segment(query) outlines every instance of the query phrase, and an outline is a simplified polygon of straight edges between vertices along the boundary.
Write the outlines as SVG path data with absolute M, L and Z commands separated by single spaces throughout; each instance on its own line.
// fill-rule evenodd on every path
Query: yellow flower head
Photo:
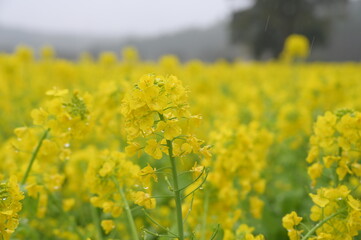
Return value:
M 151 167 L 149 164 L 146 167 L 140 170 L 139 175 L 142 181 L 144 186 L 149 187 L 151 184 L 151 180 L 152 178 L 154 182 L 157 182 L 158 180 L 158 178 L 156 174 L 156 169 Z
M 303 59 L 307 58 L 309 54 L 309 42 L 307 38 L 305 36 L 297 34 L 293 34 L 289 36 L 288 37 L 285 42 L 284 47 L 282 54 L 283 58 L 288 59 L 297 59 L 295 58 Z
M 20 192 L 16 177 L 12 175 L 8 181 L 9 182 L 4 182 L 0 183 L 0 239 L 9 239 L 11 234 L 14 232 L 19 223 L 19 218 L 18 214 L 22 208 L 22 205 L 20 201 L 24 198 L 23 192 Z
M 140 205 L 138 206 L 143 206 L 148 209 L 152 209 L 156 207 L 156 202 L 154 198 L 150 198 L 152 197 L 147 193 L 140 191 L 133 193 L 132 197 L 135 204 Z
M 282 219 L 282 223 L 283 227 L 287 229 L 288 230 L 293 230 L 294 228 L 294 226 L 296 226 L 302 221 L 302 217 L 299 217 L 295 211 L 293 211 L 289 214 L 285 215 Z
M 106 234 L 108 234 L 115 228 L 115 224 L 113 220 L 102 220 L 101 223 L 101 225 L 104 230 Z

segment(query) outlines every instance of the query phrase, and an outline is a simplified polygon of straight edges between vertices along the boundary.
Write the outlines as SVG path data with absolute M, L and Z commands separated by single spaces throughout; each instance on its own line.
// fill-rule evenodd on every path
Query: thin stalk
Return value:
M 190 206 L 186 215 L 183 220 L 183 223 L 185 223 L 191 211 L 192 211 L 194 198 L 194 194 L 193 193 L 191 201 Z
M 159 172 L 166 169 L 171 169 L 171 167 L 169 166 L 167 167 L 163 167 L 155 170 L 155 172 Z
M 185 199 L 196 191 L 201 188 L 206 181 L 208 176 L 208 172 L 207 171 L 206 175 L 199 186 L 183 197 L 182 199 Z
M 210 240 L 214 240 L 218 233 L 220 225 L 218 224 L 210 239 Z
M 166 235 L 155 233 L 147 229 L 143 229 L 143 231 L 153 236 L 158 237 L 167 237 L 173 239 L 174 237 L 170 235 Z
M 183 190 L 187 188 L 196 182 L 197 182 L 197 180 L 201 178 L 205 170 L 204 169 L 206 168 L 203 168 L 203 169 L 199 176 L 194 180 L 192 182 L 181 188 L 179 189 L 182 190 Z
M 146 217 L 148 217 L 150 220 L 152 222 L 159 227 L 168 233 L 171 233 L 169 234 L 173 235 L 173 237 L 178 237 L 177 235 L 170 231 L 169 230 L 169 229 L 163 226 L 154 219 L 143 209 L 143 211 Z
M 325 223 L 334 217 L 342 212 L 343 211 L 339 211 L 327 217 L 313 227 L 301 240 L 306 240 L 320 227 Z
M 138 234 L 136 228 L 136 227 L 132 213 L 131 209 L 125 195 L 125 193 L 123 189 L 119 184 L 116 178 L 113 175 L 113 180 L 121 196 L 122 200 L 124 204 L 124 208 L 127 216 L 128 223 L 130 227 L 131 237 L 132 235 L 132 240 L 139 240 Z
M 46 138 L 50 130 L 51 129 L 47 129 L 42 136 L 33 152 L 29 163 L 24 176 L 21 182 L 22 186 L 23 185 L 25 184 L 30 172 L 34 162 L 42 145 L 43 142 Z
M 142 206 L 136 206 L 132 208 L 131 209 L 132 212 L 143 208 Z
M 176 212 L 177 220 L 178 232 L 179 240 L 184 240 L 184 235 L 182 215 L 181 190 L 179 189 L 178 178 L 177 168 L 175 160 L 173 156 L 173 152 L 172 143 L 170 140 L 167 140 L 168 151 L 169 155 L 170 163 L 171 161 L 173 180 L 173 186 L 174 196 L 176 204 Z

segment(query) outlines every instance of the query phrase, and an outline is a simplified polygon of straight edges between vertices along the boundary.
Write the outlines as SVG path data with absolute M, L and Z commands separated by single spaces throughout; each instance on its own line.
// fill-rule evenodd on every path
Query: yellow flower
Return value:
M 264 202 L 260 199 L 258 197 L 252 196 L 254 197 L 251 197 L 249 201 L 250 201 L 250 209 L 252 216 L 257 219 L 260 219 L 262 215 L 263 205 L 264 207 Z
M 180 150 L 182 155 L 191 153 L 193 149 L 191 145 L 190 144 L 186 142 L 185 144 L 184 142 L 181 146 Z
M 359 209 L 358 210 L 354 210 L 350 212 L 349 211 L 347 222 L 347 227 L 349 230 L 349 235 L 352 236 L 357 236 L 360 230 L 361 220 L 361 213 Z
M 343 160 L 342 158 L 340 162 L 339 160 L 339 164 L 336 170 L 336 172 L 339 178 L 339 180 L 343 180 L 347 173 L 352 173 L 352 172 L 348 166 L 346 161 L 343 157 Z
M 115 162 L 114 162 L 110 160 L 105 162 L 104 163 L 102 167 L 99 171 L 100 176 L 104 177 L 105 176 L 109 174 L 115 170 L 114 167 L 115 169 Z
M 360 201 L 355 199 L 350 195 L 348 195 L 347 200 L 347 202 L 351 208 L 352 207 L 355 210 L 360 211 L 361 209 L 361 203 Z
M 102 207 L 104 212 L 107 213 L 111 213 L 113 209 L 114 205 L 114 202 L 110 201 L 106 201 L 102 203 Z
M 157 126 L 157 131 L 164 131 L 164 135 L 165 139 L 170 140 L 171 140 L 176 137 L 178 137 L 181 133 L 182 131 L 178 124 L 178 121 L 176 120 L 170 120 L 165 122 L 163 121 L 159 122 Z
M 29 196 L 35 198 L 37 197 L 39 192 L 42 190 L 43 186 L 38 185 L 34 183 L 32 184 L 28 184 L 26 185 L 26 189 L 28 193 Z
M 299 217 L 295 211 L 293 211 L 289 214 L 285 215 L 282 219 L 282 223 L 283 227 L 287 229 L 288 230 L 293 230 L 294 228 L 294 226 L 296 226 L 302 221 L 302 217 Z M 294 234 L 295 233 L 291 234 L 294 235 Z
M 147 141 L 147 144 L 144 150 L 145 152 L 151 156 L 156 159 L 161 159 L 163 154 L 161 153 L 167 148 L 164 146 L 159 142 L 158 143 L 156 139 L 151 139 Z
M 283 58 L 287 59 L 291 59 L 298 58 L 305 59 L 309 54 L 309 42 L 307 38 L 305 36 L 297 34 L 293 34 L 289 36 L 288 36 L 286 40 L 285 41 L 284 48 L 282 54 L 281 54 Z
M 306 161 L 309 163 L 311 163 L 315 161 L 315 158 L 316 160 L 319 154 L 319 150 L 318 148 L 313 146 L 313 148 L 312 146 L 308 154 Z
M 293 229 L 289 229 L 288 231 L 288 235 L 290 240 L 299 240 L 301 239 L 301 235 L 302 231 L 297 230 Z
M 318 206 L 315 205 L 311 207 L 311 210 L 310 219 L 315 222 L 320 220 L 322 217 L 322 209 Z
M 197 162 L 196 161 L 193 167 L 192 167 L 190 171 L 194 174 L 191 175 L 193 175 L 193 179 L 195 179 L 205 170 L 204 167 L 205 166 L 198 166 Z
M 315 163 L 309 167 L 308 170 L 308 175 L 311 177 L 312 181 L 312 185 L 315 185 L 316 181 L 316 179 L 320 177 L 321 176 L 323 171 L 323 167 L 322 164 L 319 163 Z
M 66 198 L 68 199 L 64 199 L 62 203 L 62 205 L 65 212 L 66 210 L 66 212 L 72 209 L 75 204 L 75 199 L 73 198 Z
M 245 224 L 241 224 L 238 228 L 236 232 L 237 234 L 238 235 L 246 233 L 251 233 L 255 230 L 254 229 L 253 227 L 249 227 L 249 226 Z
M 325 197 L 331 200 L 339 200 L 346 199 L 348 195 L 349 195 L 351 191 L 349 190 L 347 186 L 343 185 L 341 185 L 336 188 L 331 188 L 321 189 L 318 191 L 318 195 L 320 190 L 322 196 L 322 192 L 323 192 Z
M 134 193 L 133 192 L 132 196 L 134 203 L 140 206 L 143 206 L 148 209 L 152 209 L 156 207 L 156 202 L 154 198 L 151 198 L 149 194 L 141 191 L 138 191 Z
M 17 227 L 19 223 L 19 217 L 18 213 L 21 211 L 22 207 L 21 201 L 24 197 L 23 193 L 20 192 L 16 177 L 12 175 L 7 182 L 0 183 L 0 238 L 3 238 L 7 240 L 10 239 L 10 235 L 14 232 Z
M 140 144 L 135 142 L 131 142 L 125 149 L 126 154 L 130 156 L 132 156 L 139 152 L 142 148 Z
M 59 173 L 53 174 L 50 173 L 45 176 L 45 181 L 47 188 L 51 191 L 59 191 L 64 181 L 65 177 L 63 174 L 57 174 Z
M 106 234 L 109 234 L 115 227 L 114 221 L 112 220 L 102 220 L 101 223 L 101 225 L 104 230 Z
M 41 109 L 35 109 L 31 112 L 31 116 L 35 125 L 44 125 L 48 119 L 48 114 L 44 109 L 40 108 Z
M 263 235 L 259 235 L 255 236 L 251 233 L 254 231 L 254 228 L 249 226 L 245 224 L 241 224 L 238 228 L 236 232 L 237 239 L 252 240 L 264 240 L 264 236 Z
M 351 167 L 352 168 L 352 172 L 357 176 L 360 177 L 361 175 L 361 164 L 357 163 L 353 163 Z
M 46 95 L 58 97 L 64 96 L 68 94 L 69 92 L 69 90 L 67 89 L 58 89 L 57 87 L 53 87 L 53 89 L 52 90 L 48 90 L 46 93 Z
M 323 161 L 325 165 L 326 168 L 330 168 L 333 163 L 337 162 L 342 158 L 338 156 L 325 156 L 324 158 L 323 156 Z
M 325 198 L 324 196 L 320 196 L 320 195 L 319 191 L 318 194 L 314 195 L 316 194 L 311 194 L 311 193 L 309 194 L 312 199 L 312 201 L 316 204 L 321 207 L 324 207 L 330 202 L 329 199 Z
M 153 181 L 156 182 L 158 181 L 158 178 L 156 174 L 156 170 L 154 167 L 154 169 L 148 164 L 146 167 L 140 170 L 139 175 L 141 177 L 142 181 L 145 186 L 149 187 L 150 185 L 151 178 L 153 178 Z
M 264 179 L 260 179 L 254 183 L 253 187 L 255 191 L 259 193 L 263 193 L 265 191 L 266 185 L 266 181 Z
M 115 54 L 112 52 L 102 52 L 99 58 L 100 63 L 104 65 L 104 66 L 108 66 L 108 67 L 116 63 L 117 59 Z

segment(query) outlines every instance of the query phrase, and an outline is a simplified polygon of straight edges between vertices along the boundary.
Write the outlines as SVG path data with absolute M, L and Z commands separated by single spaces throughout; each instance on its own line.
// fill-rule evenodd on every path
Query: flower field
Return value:
M 110 239 L 139 240 L 143 239 L 258 240 L 266 239 L 317 240 L 338 240 L 361 239 L 358 235 L 361 228 L 361 99 L 361 63 L 308 63 L 301 61 L 244 62 L 238 61 L 232 63 L 222 60 L 212 64 L 195 60 L 183 64 L 173 55 L 164 56 L 157 62 L 141 61 L 135 49 L 126 48 L 120 54 L 105 52 L 96 60 L 85 54 L 73 62 L 57 58 L 54 51 L 49 47 L 42 49 L 37 58 L 30 48 L 20 47 L 12 54 L 0 54 L 0 240 L 17 239 L 82 239 L 101 240 Z

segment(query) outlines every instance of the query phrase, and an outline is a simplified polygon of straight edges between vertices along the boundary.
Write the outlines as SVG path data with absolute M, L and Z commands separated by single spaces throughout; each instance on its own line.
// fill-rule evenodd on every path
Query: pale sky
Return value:
M 252 3 L 252 0 L 57 0 L 0 0 L 0 25 L 24 29 L 41 31 L 49 33 L 56 32 L 75 34 L 93 34 L 107 36 L 146 35 L 147 36 L 161 33 L 172 32 L 190 27 L 206 27 L 215 23 L 220 20 L 227 19 L 230 13 L 236 9 L 248 6 Z

